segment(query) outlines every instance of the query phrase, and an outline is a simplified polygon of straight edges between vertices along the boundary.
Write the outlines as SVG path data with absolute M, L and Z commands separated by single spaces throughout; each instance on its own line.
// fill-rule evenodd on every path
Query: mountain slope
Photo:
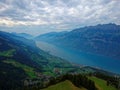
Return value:
M 86 73 L 99 71 L 101 70 L 84 67 L 80 67 L 80 65 L 71 64 L 65 60 L 62 59 L 51 55 L 41 50 L 36 46 L 34 41 L 33 40 L 29 40 L 22 37 L 17 36 L 10 33 L 2 32 L 0 30 L 0 90 L 13 90 L 17 89 L 18 90 L 23 90 L 23 88 L 27 87 L 28 85 L 29 88 L 28 90 L 32 87 L 30 87 L 29 86 L 34 86 L 39 85 L 40 89 L 44 87 L 44 83 L 48 82 L 51 77 L 58 76 L 62 74 L 69 73 Z M 111 73 L 110 73 L 111 75 L 113 74 Z M 103 72 L 102 70 L 101 72 Z M 107 73 L 106 71 L 105 73 Z
M 57 36 L 55 33 L 53 34 L 50 33 L 41 35 L 35 38 L 38 40 L 46 41 L 47 42 L 60 46 L 62 46 L 74 49 L 78 51 L 82 51 L 92 53 L 96 53 L 102 55 L 111 57 L 116 59 L 120 59 L 120 43 L 119 45 L 120 39 L 120 25 L 112 24 L 104 24 L 102 26 L 101 24 L 94 26 L 90 26 L 82 28 L 80 28 L 73 30 L 72 31 L 61 34 L 62 33 L 57 33 Z
M 0 89 L 3 90 L 12 90 L 16 88 L 22 87 L 23 85 L 24 80 L 28 78 L 33 79 L 40 78 L 39 75 L 44 76 L 45 78 L 44 74 L 48 75 L 52 75 L 52 76 L 56 75 L 56 72 L 52 71 L 55 69 L 73 68 L 72 64 L 64 60 L 57 57 L 52 56 L 36 47 L 34 41 L 26 39 L 22 37 L 17 36 L 9 33 L 3 32 L 0 31 L 0 81 Z
M 53 85 L 45 89 L 42 90 L 87 90 L 84 88 L 79 88 L 72 84 L 73 83 L 67 80 L 66 81 L 59 83 L 55 85 Z
M 22 37 L 29 39 L 32 39 L 34 37 L 32 35 L 25 33 L 14 33 L 14 32 L 11 34 Z
M 106 86 L 108 85 L 106 85 L 107 81 L 101 79 L 96 77 L 90 77 L 88 78 L 95 82 L 96 88 L 97 86 L 98 90 L 116 90 L 116 88 L 111 85 Z

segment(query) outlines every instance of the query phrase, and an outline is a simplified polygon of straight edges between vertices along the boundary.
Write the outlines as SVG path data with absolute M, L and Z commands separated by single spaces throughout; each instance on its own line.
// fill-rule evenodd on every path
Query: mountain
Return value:
M 38 90 L 47 86 L 47 84 L 53 77 L 56 78 L 57 76 L 61 76 L 67 73 L 76 74 L 80 74 L 78 73 L 85 74 L 99 72 L 104 74 L 107 75 L 112 75 L 110 76 L 118 75 L 113 73 L 108 72 L 98 69 L 85 66 L 84 66 L 73 64 L 69 62 L 58 57 L 53 56 L 48 53 L 43 51 L 37 47 L 34 41 L 20 36 L 14 35 L 11 33 L 4 32 L 0 31 L 0 90 Z M 31 89 L 35 87 L 36 89 Z
M 45 89 L 42 90 L 88 90 L 84 88 L 79 88 L 72 84 L 73 83 L 68 80 L 61 82 L 55 85 L 53 85 Z
M 29 39 L 32 39 L 34 37 L 32 35 L 25 33 L 16 33 L 14 32 L 11 34 L 22 37 Z
M 49 33 L 37 36 L 35 39 L 43 41 L 54 44 L 56 45 L 65 47 L 73 49 L 78 51 L 82 51 L 90 53 L 93 53 L 105 56 L 108 56 L 112 58 L 119 59 L 120 59 L 120 43 L 119 45 L 120 39 L 120 25 L 118 25 L 110 23 L 111 24 L 101 24 L 94 26 L 89 26 L 81 28 L 78 28 L 73 30 L 69 32 L 67 32 L 61 33 L 63 32 L 58 33 L 54 33 L 54 34 Z
M 75 67 L 70 63 L 65 60 L 61 59 L 62 58 L 55 57 L 41 50 L 36 46 L 34 41 L 32 40 L 27 39 L 23 37 L 17 36 L 10 33 L 0 31 L 0 90 L 15 90 L 16 88 L 18 89 L 24 86 L 24 81 L 29 80 L 30 80 L 28 83 L 30 83 L 31 86 L 31 80 L 35 80 L 36 80 L 37 83 L 42 83 L 44 82 L 40 80 L 42 80 L 46 81 L 49 77 L 54 76 L 60 73 L 62 69 L 62 73 L 66 73 L 66 72 L 74 69 L 77 67 Z M 33 84 L 35 83 L 34 81 Z

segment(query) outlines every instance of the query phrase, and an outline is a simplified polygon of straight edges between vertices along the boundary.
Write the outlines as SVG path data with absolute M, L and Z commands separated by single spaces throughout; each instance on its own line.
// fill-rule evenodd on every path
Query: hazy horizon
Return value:
M 15 28 L 15 32 L 13 28 L 15 27 L 13 27 L 9 28 L 9 27 L 6 29 L 0 29 L 0 31 L 2 31 L 12 33 L 24 33 L 34 36 L 36 36 L 48 33 L 53 32 L 61 32 L 68 31 L 68 32 L 78 28 L 82 28 L 87 27 L 89 26 L 85 26 L 81 27 L 77 27 L 69 30 L 64 30 L 58 31 L 54 30 L 56 31 L 52 30 L 54 31 L 50 30 L 45 32 L 42 32 L 42 33 L 38 31 L 39 32 L 33 33 L 33 31 L 29 32 L 27 32 L 24 28 L 23 31 L 18 32 L 18 30 L 17 32 Z M 90 25 L 93 26 L 97 26 L 95 25 Z M 113 24 L 114 24 L 116 23 L 111 23 Z M 110 24 L 110 23 L 106 23 L 109 24 Z M 32 29 L 34 30 L 33 27 Z M 98 23 L 97 25 L 99 25 Z M 118 25 L 117 23 L 116 25 Z
M 69 31 L 74 29 L 77 28 L 87 26 L 91 26 L 99 24 L 115 23 L 120 25 L 120 16 L 119 18 L 120 12 L 119 13 L 120 7 L 120 1 L 118 0 L 88 0 L 90 1 L 82 0 L 67 0 L 69 1 L 63 0 L 39 0 L 22 0 L 18 1 L 14 0 L 0 0 L 0 30 L 10 32 L 24 33 L 28 33 L 33 35 L 37 35 L 46 33 L 51 32 Z

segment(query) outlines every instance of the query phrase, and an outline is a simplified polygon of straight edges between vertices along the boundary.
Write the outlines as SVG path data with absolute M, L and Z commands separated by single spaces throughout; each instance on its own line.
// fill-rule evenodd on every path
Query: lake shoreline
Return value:
M 69 48 L 59 47 L 57 46 L 46 42 L 40 41 L 36 41 L 36 45 L 41 49 L 47 52 L 50 52 L 48 53 L 58 57 L 62 58 L 70 62 L 86 66 L 97 67 L 103 70 L 111 72 L 120 74 L 120 70 L 118 70 L 120 63 L 120 61 L 115 59 L 112 59 L 108 57 L 95 54 L 88 53 L 82 52 L 77 51 L 68 49 Z

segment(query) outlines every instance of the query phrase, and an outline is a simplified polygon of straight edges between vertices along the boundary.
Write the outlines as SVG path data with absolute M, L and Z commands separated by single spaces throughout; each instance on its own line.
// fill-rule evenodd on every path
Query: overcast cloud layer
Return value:
M 44 33 L 45 32 L 54 31 L 71 30 L 71 29 L 83 26 L 93 25 L 107 23 L 113 23 L 120 24 L 120 0 L 0 0 L 0 26 L 2 29 L 3 30 L 10 31 L 23 32 L 28 32 L 33 34 Z M 34 32 L 32 31 L 30 30 L 34 30 Z

